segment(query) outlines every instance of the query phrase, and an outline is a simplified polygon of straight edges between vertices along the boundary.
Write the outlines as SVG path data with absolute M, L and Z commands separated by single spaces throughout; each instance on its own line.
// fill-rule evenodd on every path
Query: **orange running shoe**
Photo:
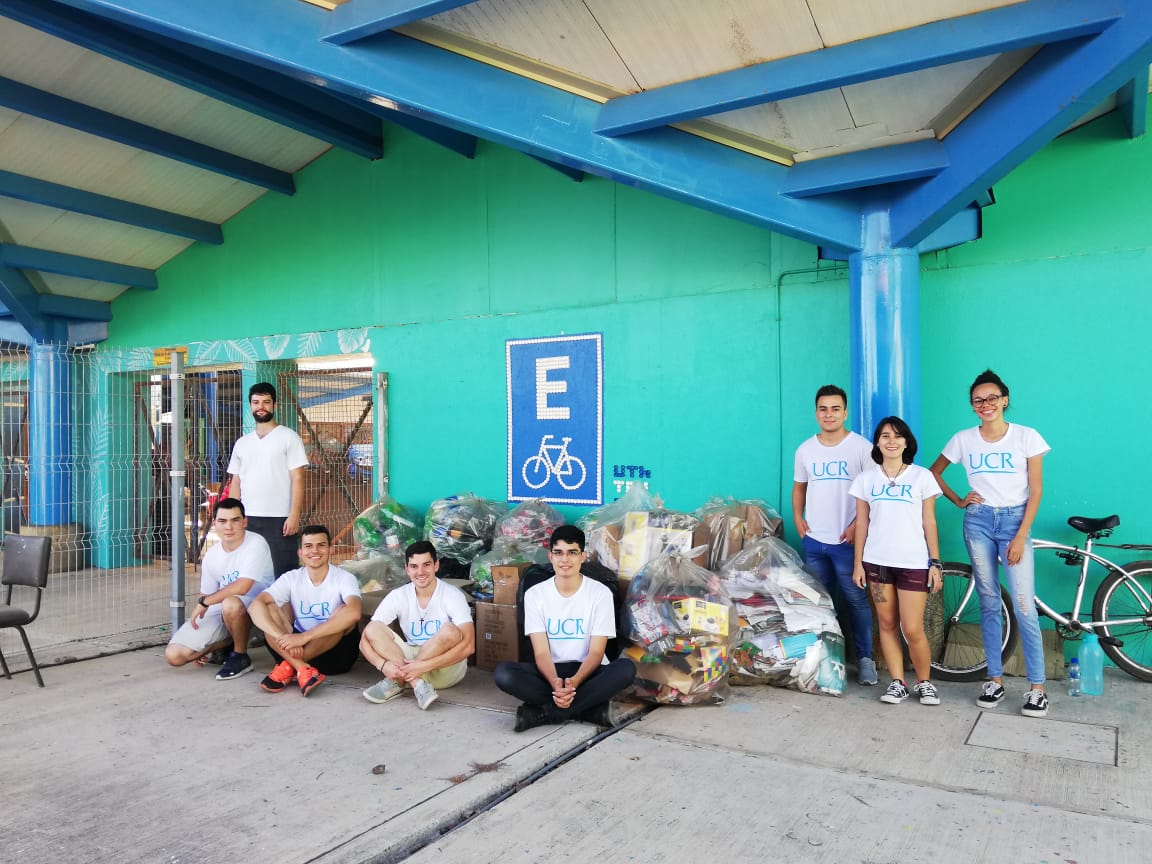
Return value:
M 309 666 L 305 666 L 299 672 L 297 678 L 302 695 L 306 697 L 320 684 L 325 680 L 326 676 L 319 672 L 315 667 Z
M 286 661 L 281 661 L 262 681 L 260 686 L 264 690 L 271 693 L 278 693 L 284 690 L 287 685 L 292 682 L 296 675 L 294 667 Z

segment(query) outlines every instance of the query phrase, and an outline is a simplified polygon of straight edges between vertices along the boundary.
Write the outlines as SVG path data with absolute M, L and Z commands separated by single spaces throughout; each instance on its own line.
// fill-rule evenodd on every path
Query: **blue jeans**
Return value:
M 975 504 L 967 507 L 964 520 L 964 537 L 971 562 L 981 610 L 981 628 L 989 677 L 1000 677 L 1003 671 L 1002 660 L 1003 635 L 1000 614 L 1000 588 L 998 564 L 1003 566 L 1022 643 L 1027 676 L 1031 684 L 1045 683 L 1044 655 L 1037 610 L 1034 602 L 1035 590 L 1034 555 L 1029 536 L 1021 561 L 1015 567 L 1007 564 L 1008 546 L 1020 528 L 1026 505 L 1004 508 Z
M 854 548 L 852 543 L 826 544 L 806 536 L 802 540 L 803 558 L 809 570 L 820 582 L 836 603 L 838 612 L 850 620 L 856 651 L 858 658 L 871 658 L 873 653 L 873 618 L 865 590 L 856 586 L 852 579 L 854 564 Z

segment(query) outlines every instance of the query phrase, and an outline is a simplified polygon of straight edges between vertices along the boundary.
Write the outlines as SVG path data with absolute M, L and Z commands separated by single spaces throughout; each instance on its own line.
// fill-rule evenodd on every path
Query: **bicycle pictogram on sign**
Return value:
M 575 490 L 584 485 L 587 475 L 585 464 L 578 458 L 568 453 L 568 447 L 572 437 L 562 437 L 560 444 L 548 444 L 556 435 L 546 434 L 541 439 L 538 453 L 527 459 L 522 466 L 522 476 L 527 486 L 533 490 L 542 488 L 554 477 L 563 489 L 570 491 Z

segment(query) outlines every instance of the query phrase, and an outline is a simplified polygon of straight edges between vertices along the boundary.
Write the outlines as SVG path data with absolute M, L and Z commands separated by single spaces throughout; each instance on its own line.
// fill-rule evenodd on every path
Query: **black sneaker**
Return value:
M 889 704 L 899 704 L 908 698 L 909 693 L 905 683 L 902 681 L 893 679 L 884 694 L 880 698 L 881 702 Z
M 554 722 L 545 709 L 541 706 L 522 704 L 517 709 L 514 731 L 518 733 L 539 726 Z
M 1005 692 L 1004 688 L 996 682 L 991 680 L 984 683 L 982 690 L 977 700 L 978 707 L 988 709 L 995 708 L 1000 702 L 1004 698 Z
M 219 666 L 224 664 L 232 653 L 230 649 L 221 648 L 213 651 L 206 657 L 204 661 L 206 665 L 214 665 Z
M 215 676 L 216 680 L 228 680 L 242 676 L 252 670 L 252 663 L 247 653 L 237 653 L 233 650 L 224 662 L 221 669 Z
M 613 728 L 618 721 L 612 702 L 605 702 L 594 706 L 586 710 L 580 714 L 578 719 L 583 722 L 590 723 L 602 727 L 609 728 Z
M 1044 690 L 1036 689 L 1030 689 L 1021 710 L 1022 715 L 1028 717 L 1041 718 L 1047 716 L 1048 706 L 1048 700 Z

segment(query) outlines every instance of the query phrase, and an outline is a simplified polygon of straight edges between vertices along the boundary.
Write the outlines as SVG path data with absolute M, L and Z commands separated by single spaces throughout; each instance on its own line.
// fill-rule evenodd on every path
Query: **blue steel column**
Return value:
M 71 510 L 70 369 L 65 349 L 60 345 L 36 342 L 32 346 L 29 370 L 30 402 L 28 425 L 30 466 L 29 475 L 29 518 L 32 525 L 40 526 L 63 525 L 71 522 Z
M 919 255 L 915 249 L 892 247 L 888 209 L 865 211 L 862 226 L 862 251 L 849 255 L 852 360 L 851 369 L 854 404 L 849 407 L 856 431 L 870 439 L 876 423 L 885 416 L 896 415 L 904 419 L 917 436 L 921 436 L 920 388 Z

